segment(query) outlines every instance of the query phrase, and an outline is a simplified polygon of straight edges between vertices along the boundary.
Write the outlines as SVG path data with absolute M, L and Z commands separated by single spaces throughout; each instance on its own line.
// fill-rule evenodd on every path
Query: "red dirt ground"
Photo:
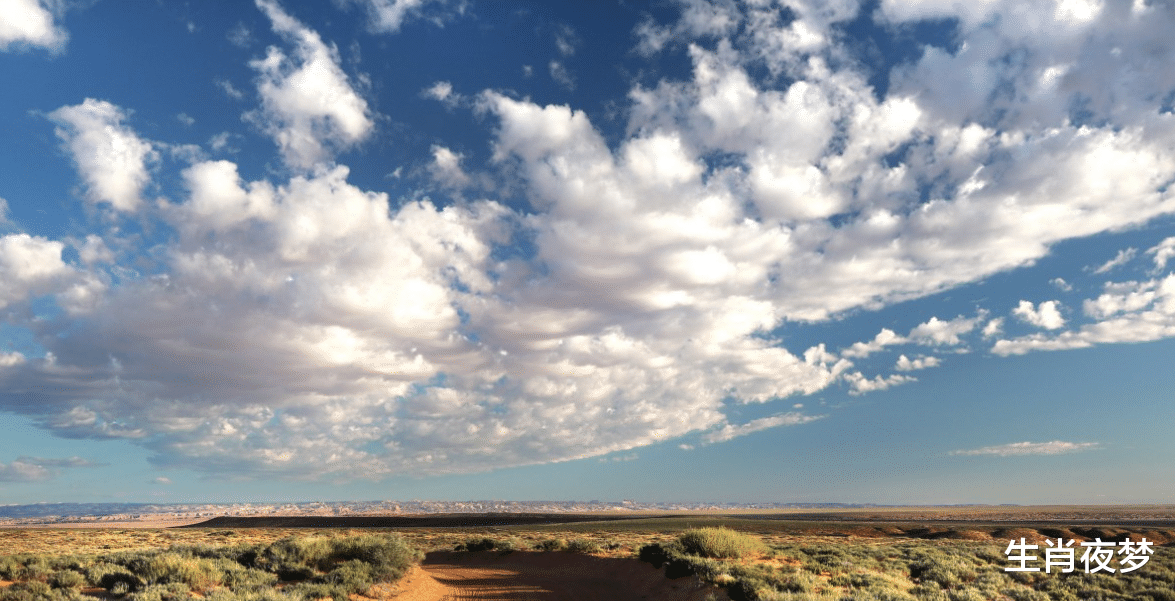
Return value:
M 415 568 L 390 591 L 381 591 L 380 597 L 400 601 L 651 601 L 704 601 L 708 599 L 729 600 L 721 589 L 701 583 L 694 577 L 667 579 L 663 571 L 633 559 L 606 558 L 561 552 L 516 552 L 505 555 L 494 552 L 463 553 L 453 552 L 430 552 L 419 568 Z

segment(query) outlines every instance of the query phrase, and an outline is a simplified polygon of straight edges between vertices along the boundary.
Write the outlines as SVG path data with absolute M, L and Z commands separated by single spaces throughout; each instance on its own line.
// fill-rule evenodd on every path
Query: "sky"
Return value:
M 919 504 L 1175 503 L 1175 188 L 1175 4 L 1169 1 L 711 0 L 604 1 L 367 0 L 218 2 L 75 0 L 0 0 L 0 489 L 0 504 L 51 502 L 262 502 L 300 500 L 601 500 Z

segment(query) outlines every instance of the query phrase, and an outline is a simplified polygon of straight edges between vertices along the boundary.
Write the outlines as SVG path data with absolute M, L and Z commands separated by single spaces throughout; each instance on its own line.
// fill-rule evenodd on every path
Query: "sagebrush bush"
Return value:
M 567 543 L 566 550 L 570 552 L 589 554 L 597 553 L 601 551 L 599 544 L 594 541 L 587 539 L 582 539 L 578 538 L 572 540 Z
M 53 588 L 60 589 L 75 589 L 81 587 L 87 583 L 86 577 L 82 574 L 71 569 L 54 571 L 48 578 L 48 582 Z
M 188 557 L 172 552 L 166 552 L 134 560 L 129 568 L 148 585 L 177 583 L 185 585 L 193 590 L 202 591 L 221 583 L 221 573 L 210 560 Z
M 482 537 L 480 538 L 473 538 L 469 539 L 463 543 L 457 545 L 457 550 L 462 551 L 476 552 L 492 550 L 496 547 L 497 543 L 493 539 L 486 537 Z
M 562 539 L 546 539 L 535 544 L 535 549 L 542 551 L 558 551 L 563 549 L 567 546 L 567 542 Z
M 756 538 L 724 527 L 709 527 L 689 530 L 679 535 L 677 541 L 685 554 L 711 558 L 741 558 L 754 553 L 762 552 L 765 548 L 762 542 Z

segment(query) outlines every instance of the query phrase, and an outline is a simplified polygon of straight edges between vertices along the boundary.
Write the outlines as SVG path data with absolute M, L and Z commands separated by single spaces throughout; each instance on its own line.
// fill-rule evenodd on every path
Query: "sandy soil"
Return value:
M 465 553 L 435 552 L 428 554 L 424 562 L 397 585 L 387 598 L 403 601 L 603 601 L 704 601 L 708 599 L 729 600 L 722 590 L 700 583 L 695 577 L 667 579 L 663 571 L 633 559 L 618 559 L 559 552 L 516 552 L 505 555 L 493 552 Z

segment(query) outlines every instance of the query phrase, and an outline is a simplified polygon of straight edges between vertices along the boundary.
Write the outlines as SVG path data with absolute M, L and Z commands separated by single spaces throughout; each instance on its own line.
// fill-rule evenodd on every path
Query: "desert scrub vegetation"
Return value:
M 905 542 L 893 544 L 833 543 L 793 543 L 773 545 L 757 556 L 746 555 L 741 559 L 704 556 L 683 544 L 684 534 L 675 539 L 640 547 L 639 559 L 664 568 L 669 579 L 693 575 L 724 588 L 733 601 L 1171 601 L 1175 601 L 1175 547 L 1158 548 L 1145 566 L 1130 573 L 1085 574 L 1080 566 L 1072 573 L 1005 572 L 1010 565 L 1000 545 L 958 541 L 946 543 Z
M 17 555 L 0 558 L 0 578 L 16 582 L 0 591 L 0 601 L 76 601 L 87 598 L 81 592 L 101 592 L 128 601 L 169 601 L 202 597 L 211 601 L 294 601 L 329 598 L 335 601 L 349 601 L 351 595 L 365 593 L 377 582 L 395 582 L 423 555 L 396 535 L 363 534 L 350 536 L 314 537 L 291 537 L 266 544 L 173 546 L 165 550 L 124 552 L 86 556 L 59 556 Z
M 678 536 L 677 542 L 683 553 L 700 557 L 725 559 L 740 558 L 765 550 L 765 546 L 759 539 L 725 527 L 706 527 L 687 530 Z

